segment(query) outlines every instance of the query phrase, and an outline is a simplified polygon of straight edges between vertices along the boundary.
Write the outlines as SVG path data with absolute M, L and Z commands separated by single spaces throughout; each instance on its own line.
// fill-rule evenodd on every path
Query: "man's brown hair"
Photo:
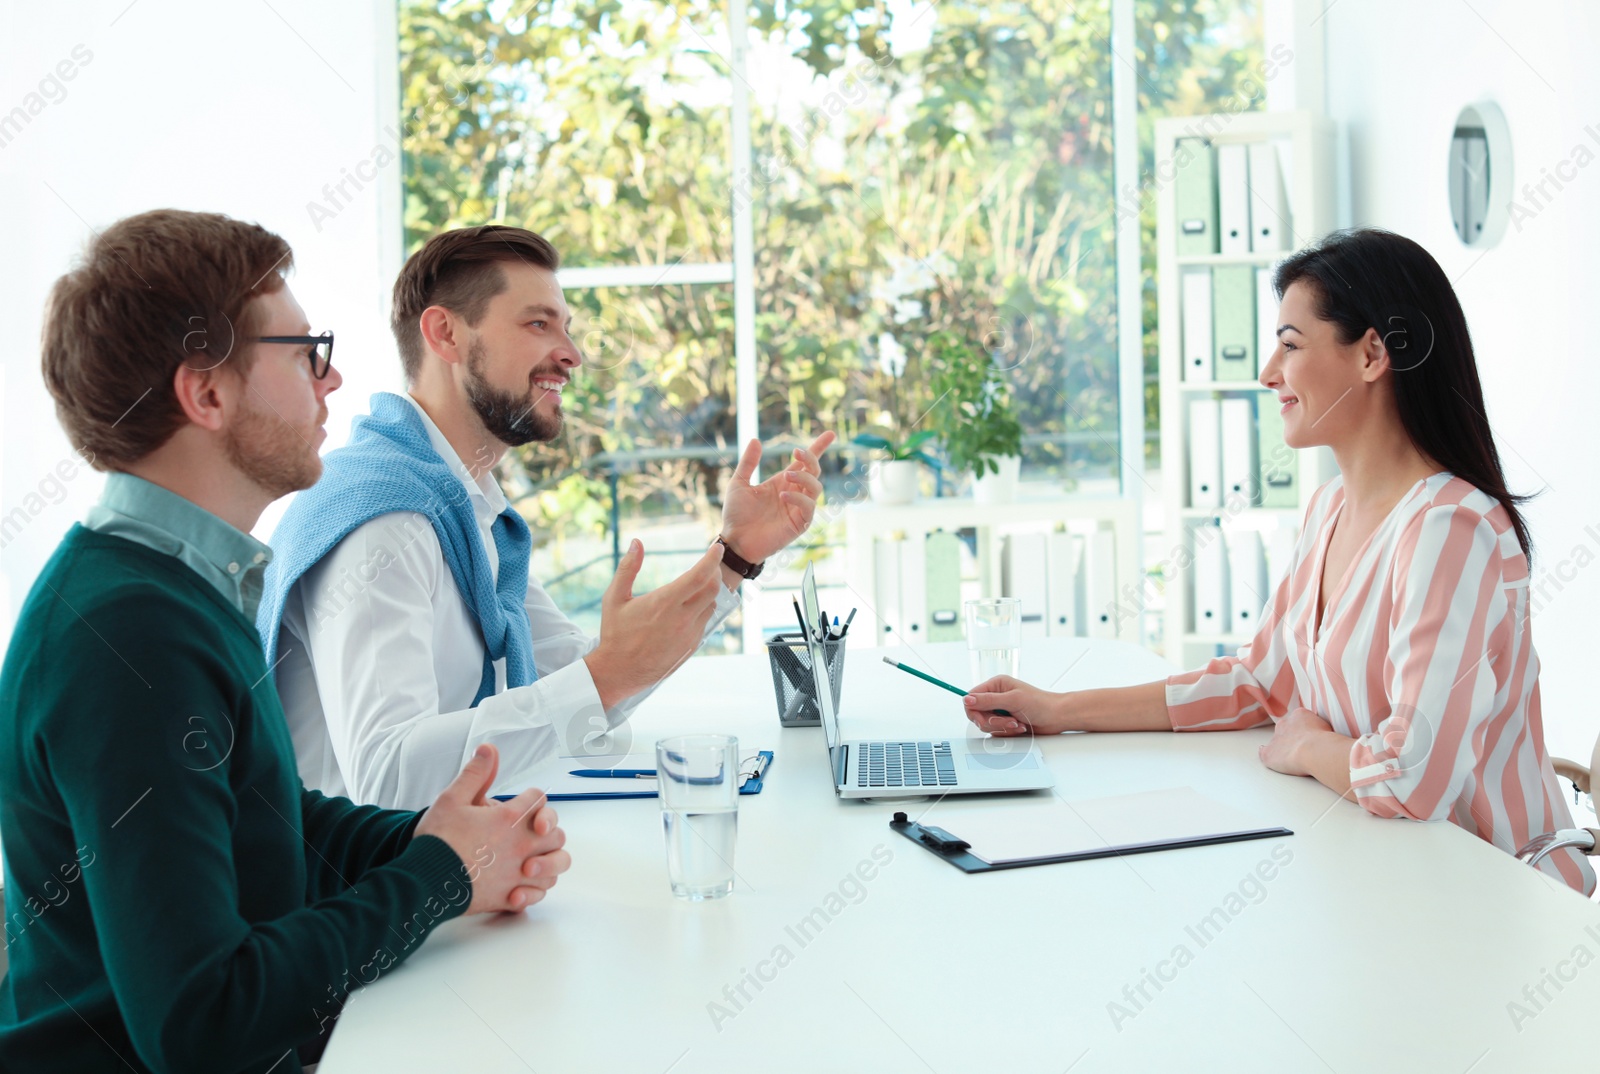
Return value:
M 505 289 L 506 281 L 500 263 L 517 261 L 554 272 L 559 268 L 559 254 L 545 238 L 525 229 L 500 225 L 485 225 L 442 232 L 431 239 L 408 259 L 394 287 L 391 322 L 408 383 L 416 380 L 425 352 L 419 322 L 423 310 L 435 305 L 447 308 L 475 327 L 483 317 L 491 300 Z
M 260 331 L 252 298 L 280 289 L 293 257 L 286 241 L 263 228 L 218 214 L 158 209 L 121 220 L 95 237 L 80 264 L 56 281 L 47 303 L 42 341 L 42 374 L 68 438 L 99 470 L 117 469 L 137 461 L 163 445 L 187 420 L 172 388 L 180 362 L 198 369 L 225 368 L 237 376 L 247 375 L 254 348 L 246 342 Z

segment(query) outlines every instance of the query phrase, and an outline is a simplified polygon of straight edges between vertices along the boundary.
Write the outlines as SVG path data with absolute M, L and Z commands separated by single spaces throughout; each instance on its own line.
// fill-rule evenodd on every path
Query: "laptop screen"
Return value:
M 814 564 L 808 564 L 802 582 L 802 607 L 806 625 L 806 642 L 811 663 L 820 716 L 836 775 L 841 768 L 841 758 L 837 751 L 840 740 L 837 714 L 833 701 L 825 648 L 821 639 L 819 606 L 814 575 Z

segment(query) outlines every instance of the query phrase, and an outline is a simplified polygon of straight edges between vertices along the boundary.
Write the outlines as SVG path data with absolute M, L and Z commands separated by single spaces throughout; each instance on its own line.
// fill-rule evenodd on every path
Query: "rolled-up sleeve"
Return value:
M 1441 505 L 1420 513 L 1407 527 L 1398 543 L 1392 577 L 1393 594 L 1388 654 L 1384 666 L 1384 687 L 1390 714 L 1371 732 L 1355 739 L 1350 750 L 1350 781 L 1362 806 L 1375 815 L 1426 820 L 1447 817 L 1475 767 L 1475 747 L 1485 723 L 1495 713 L 1502 679 L 1510 674 L 1509 631 L 1501 628 L 1507 614 L 1499 536 L 1483 515 L 1458 505 Z

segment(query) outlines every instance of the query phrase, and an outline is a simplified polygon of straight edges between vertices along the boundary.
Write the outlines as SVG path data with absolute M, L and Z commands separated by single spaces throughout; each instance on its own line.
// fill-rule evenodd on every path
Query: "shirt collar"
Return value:
M 83 525 L 90 530 L 126 539 L 178 559 L 212 585 L 223 597 L 249 619 L 254 620 L 262 592 L 263 575 L 272 555 L 271 548 L 184 497 L 140 477 L 124 472 L 109 473 L 99 502 L 90 508 Z
M 401 395 L 419 413 L 433 448 L 462 482 L 473 502 L 474 510 L 480 521 L 491 522 L 507 508 L 508 503 L 490 468 L 486 469 L 475 479 L 452 446 L 422 406 L 408 394 Z

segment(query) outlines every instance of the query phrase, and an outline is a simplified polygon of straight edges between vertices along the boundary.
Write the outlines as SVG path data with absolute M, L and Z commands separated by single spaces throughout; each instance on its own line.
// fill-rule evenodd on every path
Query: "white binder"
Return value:
M 1114 640 L 1117 635 L 1116 607 L 1117 603 L 1115 542 L 1113 529 L 1103 526 L 1089 535 L 1086 545 L 1085 568 L 1088 637 Z
M 1046 616 L 1047 565 L 1046 560 L 1046 534 L 1036 532 L 1007 534 L 1002 540 L 1002 591 L 1004 596 L 1019 598 L 1023 638 L 1043 637 L 1047 635 Z
M 1228 397 L 1220 401 L 1220 430 L 1222 477 L 1222 496 L 1224 502 L 1246 508 L 1256 501 L 1255 479 L 1256 469 L 1254 456 L 1255 438 L 1252 401 L 1247 398 Z
M 874 540 L 875 618 L 878 624 L 878 645 L 904 644 L 908 640 L 902 632 L 901 603 L 902 549 L 905 542 L 903 535 L 897 537 L 879 537 Z
M 1242 529 L 1226 533 L 1229 566 L 1231 633 L 1242 635 L 1254 635 L 1259 629 L 1264 607 L 1270 603 L 1263 543 L 1259 532 L 1253 529 Z
M 1267 539 L 1267 562 L 1270 588 L 1274 593 L 1292 567 L 1294 554 L 1298 538 L 1298 526 L 1287 521 L 1281 521 Z
M 1257 367 L 1259 371 L 1265 369 L 1278 347 L 1277 330 L 1279 323 L 1279 302 L 1272 284 L 1273 269 L 1259 266 L 1255 271 L 1257 296 L 1256 309 L 1258 336 Z
M 1216 508 L 1221 506 L 1220 411 L 1219 401 L 1211 398 L 1190 399 L 1189 426 L 1189 472 L 1190 506 L 1196 508 Z
M 1220 527 L 1215 525 L 1202 525 L 1193 530 L 1194 552 L 1194 632 L 1198 635 L 1219 636 L 1228 632 L 1230 625 L 1228 602 L 1229 591 L 1227 554 Z
M 900 583 L 900 620 L 905 643 L 914 644 L 927 640 L 927 599 L 926 534 L 913 529 L 901 544 Z
M 1247 254 L 1251 252 L 1251 212 L 1248 176 L 1248 148 L 1245 144 L 1219 145 L 1217 151 L 1217 174 L 1220 254 Z
M 1081 584 L 1083 541 L 1080 536 L 1060 529 L 1047 535 L 1047 598 L 1046 602 L 1047 634 L 1051 636 L 1083 636 L 1082 588 Z
M 1213 351 L 1212 284 L 1211 269 L 1207 267 L 1183 269 L 1181 275 L 1182 358 L 1183 379 L 1193 381 L 1209 381 L 1215 378 Z
M 1278 147 L 1269 141 L 1251 144 L 1248 149 L 1251 237 L 1250 249 L 1254 252 L 1277 252 L 1289 249 L 1292 233 L 1288 205 L 1278 159 Z

